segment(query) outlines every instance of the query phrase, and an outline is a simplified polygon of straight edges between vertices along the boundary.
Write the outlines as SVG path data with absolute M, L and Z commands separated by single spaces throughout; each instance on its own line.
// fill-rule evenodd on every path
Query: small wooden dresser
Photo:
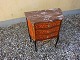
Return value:
M 59 34 L 61 23 L 63 19 L 63 17 L 62 12 L 60 8 L 56 8 L 54 9 L 43 10 L 37 11 L 25 12 L 26 20 L 29 32 L 30 37 L 30 41 L 33 40 L 35 44 L 35 50 L 37 51 L 36 45 L 36 41 L 41 41 L 53 38 L 57 38 L 55 45 L 55 47 L 59 39 Z

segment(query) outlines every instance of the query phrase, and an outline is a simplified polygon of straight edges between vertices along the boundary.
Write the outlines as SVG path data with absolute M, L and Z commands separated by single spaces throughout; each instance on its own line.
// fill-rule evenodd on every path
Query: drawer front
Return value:
M 54 33 L 46 35 L 36 35 L 36 40 L 43 40 L 55 37 L 57 37 L 58 33 L 59 32 L 54 32 Z
M 53 27 L 49 29 L 48 29 L 36 30 L 35 33 L 36 35 L 43 34 L 49 34 L 54 32 L 58 32 L 59 30 L 59 26 L 55 26 L 57 27 Z
M 39 29 L 50 28 L 57 25 L 60 25 L 61 21 L 62 20 L 56 20 L 52 22 L 44 22 L 36 23 L 35 25 L 35 29 Z

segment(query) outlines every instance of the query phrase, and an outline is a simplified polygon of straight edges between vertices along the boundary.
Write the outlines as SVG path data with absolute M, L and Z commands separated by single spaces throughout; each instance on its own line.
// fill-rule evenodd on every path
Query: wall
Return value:
M 62 9 L 64 11 L 78 9 L 80 9 L 80 0 L 0 0 L 0 21 L 4 21 L 10 19 L 18 18 L 26 16 L 24 14 L 24 12 L 36 10 L 46 9 L 53 8 L 58 8 L 58 7 Z

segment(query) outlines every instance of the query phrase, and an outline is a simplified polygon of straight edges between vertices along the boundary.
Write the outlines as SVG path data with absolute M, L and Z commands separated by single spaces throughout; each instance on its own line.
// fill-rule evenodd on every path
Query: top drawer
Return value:
M 35 23 L 35 29 L 41 29 L 50 28 L 54 26 L 60 25 L 61 21 L 62 20 L 56 20 L 52 22 L 43 22 Z

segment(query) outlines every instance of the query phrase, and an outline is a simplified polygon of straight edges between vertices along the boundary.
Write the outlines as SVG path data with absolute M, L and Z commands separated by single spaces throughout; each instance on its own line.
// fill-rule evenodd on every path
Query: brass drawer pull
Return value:
M 47 37 L 48 39 L 48 36 Z
M 50 27 L 50 25 L 47 26 Z

